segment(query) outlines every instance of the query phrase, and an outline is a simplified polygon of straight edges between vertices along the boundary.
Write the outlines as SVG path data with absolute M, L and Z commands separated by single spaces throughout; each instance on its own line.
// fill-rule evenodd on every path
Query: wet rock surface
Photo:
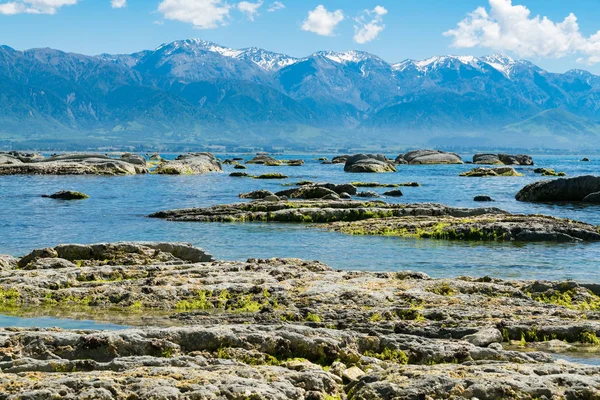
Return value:
M 600 394 L 600 368 L 555 361 L 548 353 L 524 350 L 554 341 L 568 342 L 568 346 L 594 345 L 600 332 L 600 298 L 593 287 L 570 282 L 510 281 L 488 278 L 431 279 L 427 275 L 410 271 L 380 272 L 335 271 L 320 262 L 291 259 L 250 259 L 245 262 L 214 261 L 203 251 L 181 243 L 120 243 L 92 245 L 66 245 L 30 252 L 28 266 L 52 256 L 66 266 L 60 269 L 3 269 L 0 273 L 3 308 L 15 310 L 30 304 L 42 313 L 45 307 L 87 313 L 87 318 L 98 318 L 102 309 L 129 311 L 128 324 L 159 312 L 179 326 L 157 326 L 111 332 L 49 329 L 0 329 L 0 392 L 6 398 L 130 399 L 134 398 L 199 399 L 387 399 L 391 398 L 472 399 L 597 398 Z
M 188 175 L 203 174 L 213 172 L 222 172 L 222 167 L 220 163 L 212 153 L 192 153 L 178 156 L 175 160 L 160 164 L 153 173 L 168 175 Z
M 520 190 L 516 196 L 517 201 L 536 202 L 581 202 L 589 195 L 593 193 L 600 192 L 600 177 L 589 175 L 570 178 L 563 178 L 552 180 L 539 181 L 529 185 Z
M 50 195 L 44 195 L 41 197 L 48 198 L 62 200 L 80 200 L 87 199 L 90 197 L 89 196 L 83 193 L 74 191 L 60 191 Z
M 128 157 L 114 158 L 98 154 L 64 154 L 45 157 L 35 154 L 26 154 L 15 152 L 0 154 L 0 175 L 131 175 L 149 173 L 144 157 L 129 155 Z
M 201 208 L 166 211 L 155 213 L 149 217 L 166 219 L 171 221 L 204 222 L 246 222 L 261 221 L 307 223 L 316 223 L 315 227 L 323 227 L 344 233 L 356 235 L 382 235 L 454 240 L 483 241 L 517 241 L 536 242 L 545 241 L 556 242 L 579 241 L 592 242 L 600 240 L 599 227 L 592 225 L 570 220 L 540 215 L 514 215 L 493 207 L 470 209 L 449 207 L 438 204 L 392 204 L 379 201 L 360 201 L 326 200 L 322 199 L 311 201 L 286 201 L 242 203 Z M 357 196 L 371 197 L 377 193 L 361 192 Z
M 493 168 L 479 167 L 472 170 L 461 173 L 460 176 L 467 177 L 520 177 L 524 174 L 519 173 L 512 167 L 497 167 Z

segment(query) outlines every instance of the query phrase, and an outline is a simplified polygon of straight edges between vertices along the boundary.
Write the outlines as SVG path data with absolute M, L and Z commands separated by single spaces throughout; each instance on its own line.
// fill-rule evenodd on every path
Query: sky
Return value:
M 452 54 L 478 56 L 502 52 L 516 58 L 529 60 L 552 72 L 563 72 L 573 68 L 586 69 L 600 76 L 600 0 L 316 0 L 249 0 L 0 0 L 0 43 L 21 50 L 46 47 L 91 55 L 103 53 L 127 53 L 156 48 L 161 44 L 180 39 L 199 38 L 234 48 L 257 47 L 298 57 L 306 56 L 320 50 L 346 51 L 359 50 L 373 53 L 392 63 L 408 59 L 423 59 L 436 55 Z

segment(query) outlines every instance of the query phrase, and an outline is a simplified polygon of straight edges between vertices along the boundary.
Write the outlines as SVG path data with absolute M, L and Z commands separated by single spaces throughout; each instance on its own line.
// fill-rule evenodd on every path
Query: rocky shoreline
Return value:
M 129 313 L 129 321 L 158 313 L 168 317 L 150 327 L 111 332 L 47 329 L 0 329 L 0 392 L 5 399 L 59 398 L 72 399 L 390 399 L 559 399 L 597 398 L 600 394 L 600 368 L 554 360 L 547 351 L 598 350 L 600 329 L 600 287 L 572 282 L 508 281 L 486 277 L 476 278 L 432 279 L 421 272 L 380 272 L 336 271 L 321 262 L 292 259 L 250 259 L 245 262 L 216 261 L 204 251 L 182 243 L 121 243 L 90 245 L 68 245 L 36 250 L 22 258 L 0 257 L 0 301 L 6 312 L 28 307 L 67 308 L 97 320 L 104 309 Z
M 152 214 L 151 218 L 159 218 L 177 222 L 257 222 L 308 223 L 312 226 L 355 235 L 373 235 L 475 241 L 514 241 L 535 242 L 544 241 L 557 242 L 578 241 L 593 242 L 600 241 L 600 227 L 575 221 L 540 215 L 516 215 L 491 207 L 470 209 L 444 206 L 439 204 L 391 204 L 380 201 L 318 200 L 284 201 L 275 197 L 275 201 L 269 201 L 269 196 L 249 203 L 241 203 L 200 208 L 164 211 Z

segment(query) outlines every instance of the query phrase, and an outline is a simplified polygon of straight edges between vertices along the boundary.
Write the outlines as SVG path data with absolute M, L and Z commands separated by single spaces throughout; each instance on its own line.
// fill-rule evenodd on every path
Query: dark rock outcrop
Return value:
M 89 197 L 88 195 L 80 192 L 72 191 L 60 191 L 51 195 L 43 195 L 42 197 L 61 200 L 79 200 L 88 199 Z
M 142 163 L 143 157 L 131 155 L 125 158 L 117 159 L 102 155 L 96 154 L 64 154 L 51 156 L 46 158 L 35 155 L 25 156 L 20 153 L 6 153 L 0 155 L 0 175 L 131 175 L 148 173 L 149 172 L 144 159 Z
M 520 177 L 524 174 L 519 173 L 512 167 L 499 167 L 491 168 L 479 167 L 472 170 L 461 173 L 460 176 L 467 177 L 501 177 L 499 176 L 508 177 Z
M 593 193 L 600 192 L 600 177 L 588 175 L 570 178 L 562 178 L 536 182 L 529 185 L 520 190 L 516 197 L 517 201 L 534 202 L 581 202 L 589 195 Z
M 533 161 L 531 157 L 527 155 L 519 155 L 497 154 L 477 154 L 473 156 L 473 164 L 484 164 L 493 165 L 497 164 L 504 165 L 524 165 L 529 166 L 534 165 Z

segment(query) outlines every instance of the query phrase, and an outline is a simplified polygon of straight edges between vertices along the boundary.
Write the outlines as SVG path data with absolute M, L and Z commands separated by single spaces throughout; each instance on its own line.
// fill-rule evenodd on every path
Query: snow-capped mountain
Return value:
M 36 49 L 20 52 L 5 46 L 0 47 L 0 135 L 14 138 L 90 134 L 95 138 L 106 134 L 114 141 L 170 137 L 176 141 L 224 142 L 305 143 L 304 132 L 329 132 L 339 140 L 380 140 L 382 134 L 387 142 L 450 140 L 457 135 L 491 141 L 506 140 L 507 135 L 549 146 L 600 141 L 600 77 L 583 70 L 574 70 L 561 74 L 548 72 L 529 62 L 501 54 L 482 57 L 444 55 L 392 64 L 372 54 L 358 51 L 320 51 L 305 57 L 294 57 L 257 48 L 234 49 L 198 39 L 189 39 L 164 44 L 154 49 L 131 54 L 87 56 L 46 49 Z

